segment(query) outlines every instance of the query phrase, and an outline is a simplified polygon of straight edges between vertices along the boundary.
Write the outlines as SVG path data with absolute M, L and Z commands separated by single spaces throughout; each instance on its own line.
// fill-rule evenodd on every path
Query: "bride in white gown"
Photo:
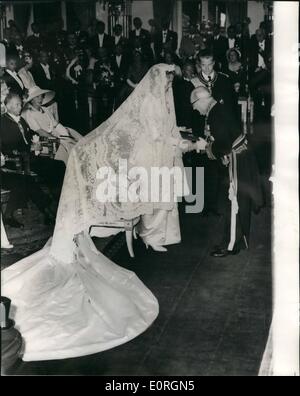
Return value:
M 142 227 L 141 234 L 147 240 L 147 224 L 160 212 L 158 224 L 164 216 L 165 222 L 167 212 L 178 219 L 177 204 L 154 204 L 150 202 L 111 202 L 101 203 L 96 198 L 96 190 L 99 183 L 96 172 L 102 167 L 107 166 L 117 171 L 120 158 L 128 160 L 128 169 L 135 166 L 142 166 L 148 169 L 154 165 L 174 166 L 174 149 L 168 139 L 176 134 L 174 110 L 172 106 L 166 112 L 166 92 L 167 80 L 166 73 L 173 68 L 166 65 L 157 65 L 152 68 L 132 94 L 114 114 L 111 118 L 81 140 L 70 153 L 58 211 L 53 239 L 41 250 L 6 269 L 2 273 L 2 294 L 12 299 L 12 316 L 23 337 L 25 345 L 23 359 L 27 361 L 68 358 L 100 352 L 124 343 L 132 339 L 147 329 L 157 317 L 159 309 L 157 300 L 135 274 L 116 265 L 97 250 L 88 234 L 89 227 L 95 224 L 122 219 L 133 219 L 139 216 L 149 216 Z M 155 122 L 152 116 L 153 109 L 156 109 Z M 168 243 L 164 238 L 160 244 Z M 174 240 L 179 241 L 179 233 Z M 175 227 L 178 233 L 179 227 Z

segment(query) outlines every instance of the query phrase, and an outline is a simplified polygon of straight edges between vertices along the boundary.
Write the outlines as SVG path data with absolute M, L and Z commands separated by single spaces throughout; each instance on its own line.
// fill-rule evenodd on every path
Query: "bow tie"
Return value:
M 21 50 L 22 51 L 23 50 L 23 46 L 21 45 L 17 46 L 16 47 L 17 50 Z

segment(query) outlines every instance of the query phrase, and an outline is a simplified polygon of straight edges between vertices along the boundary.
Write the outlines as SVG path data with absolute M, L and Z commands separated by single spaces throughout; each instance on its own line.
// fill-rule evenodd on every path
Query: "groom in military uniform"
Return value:
M 203 50 L 199 55 L 196 66 L 197 70 L 197 76 L 191 81 L 195 88 L 200 87 L 205 87 L 219 104 L 223 106 L 224 110 L 230 113 L 230 114 L 238 116 L 238 106 L 233 86 L 229 77 L 225 74 L 215 70 L 215 61 L 212 53 L 208 50 Z M 209 161 L 206 156 L 199 156 L 197 163 L 198 166 L 204 167 L 205 171 L 205 207 L 202 215 L 207 215 L 211 214 L 215 215 L 219 215 L 218 203 L 218 199 L 221 181 L 224 177 L 224 170 L 220 167 L 218 163 Z M 205 117 L 202 116 L 196 111 L 193 116 L 193 133 L 197 136 L 204 137 L 204 129 Z
M 214 257 L 223 257 L 233 254 L 238 254 L 241 249 L 248 248 L 249 242 L 251 213 L 251 209 L 258 210 L 262 203 L 262 198 L 257 169 L 254 157 L 249 149 L 246 135 L 241 134 L 239 126 L 232 115 L 223 104 L 217 102 L 209 90 L 205 87 L 198 87 L 192 92 L 191 101 L 193 108 L 205 117 L 205 131 L 207 142 L 205 150 L 208 160 L 221 166 L 226 170 L 228 176 L 222 181 L 225 188 L 223 192 L 223 198 L 225 206 L 224 211 L 224 220 L 225 218 L 224 231 L 219 246 L 210 253 Z

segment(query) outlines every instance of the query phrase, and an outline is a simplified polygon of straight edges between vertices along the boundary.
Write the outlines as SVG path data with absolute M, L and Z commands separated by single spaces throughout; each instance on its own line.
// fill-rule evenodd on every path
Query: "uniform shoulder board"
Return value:
M 218 74 L 222 75 L 228 78 L 229 78 L 229 75 L 222 72 L 218 72 Z

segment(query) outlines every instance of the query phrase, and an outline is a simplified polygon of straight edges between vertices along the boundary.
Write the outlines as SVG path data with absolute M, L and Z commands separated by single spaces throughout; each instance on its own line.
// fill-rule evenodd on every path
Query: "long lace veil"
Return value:
M 84 230 L 88 230 L 91 225 L 123 219 L 132 219 L 143 214 L 151 214 L 155 203 L 147 202 L 99 202 L 96 195 L 98 185 L 97 172 L 104 167 L 111 168 L 117 175 L 120 159 L 127 160 L 128 171 L 133 167 L 139 166 L 149 171 L 152 166 L 173 166 L 174 154 L 169 138 L 173 134 L 177 134 L 173 95 L 166 95 L 167 71 L 172 71 L 174 67 L 163 64 L 159 64 L 151 68 L 136 89 L 114 114 L 105 122 L 81 140 L 71 152 L 67 166 L 56 222 L 51 251 L 51 255 L 61 262 L 72 262 L 74 250 L 73 237 Z
M 166 92 L 166 71 L 172 71 L 171 67 L 164 65 L 157 65 L 152 68 L 132 94 L 108 121 L 98 127 L 75 146 L 70 155 L 68 163 L 58 211 L 53 239 L 41 250 L 2 271 L 2 293 L 12 300 L 12 316 L 23 337 L 25 345 L 23 360 L 43 360 L 67 358 L 85 355 L 106 350 L 129 341 L 147 329 L 157 317 L 159 309 L 157 300 L 133 272 L 118 266 L 98 251 L 87 233 L 90 226 L 100 222 L 134 218 L 153 211 L 155 204 L 147 202 L 126 203 L 116 202 L 100 203 L 95 197 L 98 182 L 97 171 L 104 165 L 118 171 L 119 158 L 128 160 L 128 168 L 135 166 L 142 166 L 149 170 L 150 166 L 174 166 L 174 153 L 169 141 L 170 136 L 177 135 L 173 100 L 171 91 Z M 77 247 L 72 239 L 76 236 Z

